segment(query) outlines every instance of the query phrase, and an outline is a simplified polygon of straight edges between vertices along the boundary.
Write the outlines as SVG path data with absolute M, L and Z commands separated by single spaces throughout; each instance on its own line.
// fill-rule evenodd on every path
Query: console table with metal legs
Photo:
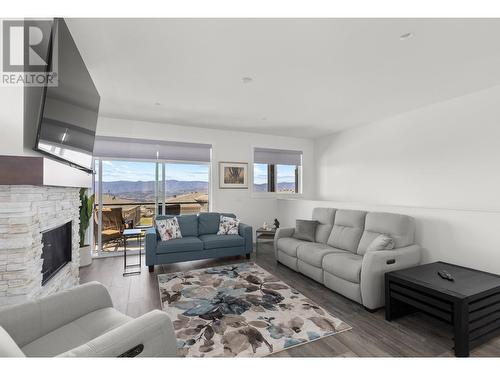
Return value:
M 141 273 L 142 261 L 142 237 L 143 231 L 140 229 L 125 229 L 122 234 L 124 245 L 124 269 L 123 276 L 136 275 Z M 127 264 L 127 243 L 129 238 L 134 238 L 138 240 L 139 244 L 139 259 L 138 263 L 132 264 Z M 133 268 L 135 270 L 129 270 Z
M 265 229 L 261 227 L 256 230 L 256 242 L 255 240 L 256 246 L 256 255 L 258 252 L 259 244 L 260 240 L 267 239 L 271 240 L 272 238 L 273 240 L 276 233 L 276 229 L 275 228 Z

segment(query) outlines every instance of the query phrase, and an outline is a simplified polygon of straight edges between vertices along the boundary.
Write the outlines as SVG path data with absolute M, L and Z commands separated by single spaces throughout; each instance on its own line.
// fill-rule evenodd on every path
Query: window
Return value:
M 97 251 L 103 253 L 123 251 L 123 243 L 121 239 L 121 234 L 124 228 L 144 228 L 152 225 L 153 219 L 156 214 L 194 214 L 199 212 L 208 211 L 209 199 L 209 163 L 194 163 L 146 161 L 95 159 L 96 178 L 94 180 L 94 192 L 96 196 L 96 218 L 93 231 Z M 137 250 L 140 244 L 132 238 L 128 243 L 128 250 Z M 99 229 L 99 214 L 101 225 Z
M 294 194 L 301 193 L 301 176 L 302 152 L 298 151 L 257 148 L 254 151 L 254 168 L 253 172 L 254 184 L 254 192 L 268 192 L 287 193 Z
M 298 166 L 292 165 L 281 165 L 277 164 L 276 167 L 276 191 L 280 192 L 297 193 L 298 191 L 297 176 L 298 178 Z
M 268 190 L 268 165 L 266 164 L 255 163 L 254 166 L 254 191 L 259 192 L 267 192 Z
M 110 254 L 123 251 L 122 233 L 125 228 L 143 229 L 152 225 L 154 216 L 160 214 L 191 214 L 209 210 L 210 163 L 211 157 L 211 145 L 194 144 L 108 137 L 96 137 L 96 143 L 94 148 L 95 168 L 94 184 L 95 204 L 94 223 L 92 227 L 94 248 L 98 255 Z M 129 239 L 127 243 L 127 250 L 137 250 L 141 244 L 141 239 Z

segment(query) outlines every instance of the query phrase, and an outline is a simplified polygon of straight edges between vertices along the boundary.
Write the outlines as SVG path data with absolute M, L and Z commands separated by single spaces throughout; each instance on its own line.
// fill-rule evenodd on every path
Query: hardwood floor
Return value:
M 360 305 L 347 299 L 316 282 L 282 265 L 275 262 L 271 244 L 261 244 L 258 255 L 252 254 L 251 260 L 293 287 L 340 319 L 352 326 L 352 330 L 283 351 L 273 355 L 279 357 L 364 357 L 368 356 L 399 357 L 403 356 L 418 357 L 442 357 L 453 356 L 451 329 L 443 323 L 423 314 L 417 313 L 404 317 L 392 322 L 385 321 L 383 308 L 371 314 Z M 246 262 L 246 257 L 234 257 L 212 260 L 186 262 L 168 265 L 156 266 L 154 273 L 150 273 L 144 264 L 140 275 L 123 277 L 123 257 L 94 259 L 93 264 L 80 270 L 81 283 L 96 280 L 107 286 L 116 308 L 124 313 L 133 317 L 139 316 L 153 309 L 161 309 L 157 279 L 157 274 L 235 263 Z M 500 336 L 472 350 L 470 356 L 500 356 Z

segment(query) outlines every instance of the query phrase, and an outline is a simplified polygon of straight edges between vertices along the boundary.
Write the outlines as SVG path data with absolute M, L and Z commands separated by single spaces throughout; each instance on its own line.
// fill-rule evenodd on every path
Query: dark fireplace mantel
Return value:
M 17 156 L 10 156 L 0 155 L 0 185 L 32 185 L 39 186 L 43 185 L 43 157 Z
M 86 172 L 55 160 L 41 156 L 31 156 L 25 155 L 21 156 L 7 155 L 0 155 L 0 186 L 17 186 L 21 185 L 36 186 L 80 187 L 90 188 L 92 185 L 92 174 Z

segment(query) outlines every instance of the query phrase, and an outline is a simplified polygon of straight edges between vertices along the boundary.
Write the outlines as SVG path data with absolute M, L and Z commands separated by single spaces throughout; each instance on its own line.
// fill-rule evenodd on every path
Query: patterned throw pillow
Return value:
M 220 218 L 219 229 L 217 233 L 217 235 L 237 235 L 238 233 L 239 225 L 240 221 L 239 219 L 221 215 Z
M 178 222 L 177 217 L 172 218 L 159 220 L 156 221 L 156 228 L 159 234 L 162 241 L 166 241 L 178 238 L 182 238 L 182 236 Z

